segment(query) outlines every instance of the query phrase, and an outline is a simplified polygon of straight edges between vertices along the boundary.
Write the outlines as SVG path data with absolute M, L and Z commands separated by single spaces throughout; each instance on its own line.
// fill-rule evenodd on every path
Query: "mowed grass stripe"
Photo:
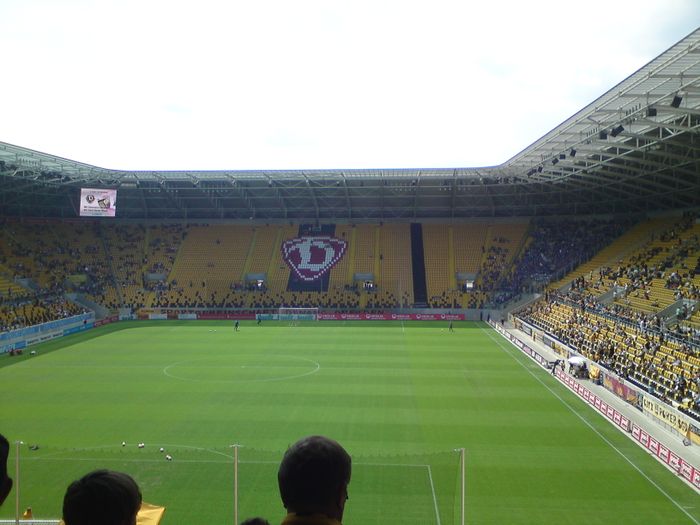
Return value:
M 636 457 L 641 450 L 635 446 L 634 454 L 628 454 L 629 450 L 625 451 L 629 443 L 625 447 L 619 446 L 605 434 L 609 434 L 611 429 L 618 430 L 608 424 L 598 429 L 594 422 L 599 423 L 600 419 L 589 421 L 588 417 L 592 411 L 582 400 L 576 397 L 576 402 L 584 405 L 587 410 L 580 411 L 551 387 L 544 382 L 541 377 L 528 370 L 531 376 L 538 381 L 573 414 L 577 417 L 612 450 L 646 481 L 648 482 L 647 491 L 653 487 L 656 491 L 655 505 L 647 511 L 651 514 L 660 515 L 658 500 L 660 496 L 666 497 L 666 502 L 671 504 L 684 515 L 686 520 L 695 524 L 699 523 L 695 506 L 686 504 L 687 495 L 684 490 L 682 499 L 677 500 L 672 492 L 665 489 L 662 482 L 658 482 L 651 476 L 644 471 L 643 465 L 637 463 Z M 520 352 L 492 331 L 484 331 L 504 353 L 526 368 L 526 363 L 530 364 L 529 360 Z M 622 471 L 609 469 L 602 483 L 621 478 Z M 657 470 L 662 467 L 657 463 L 651 464 Z M 594 416 L 601 416 L 595 412 Z M 625 481 L 629 476 L 625 474 Z M 613 436 L 619 437 L 619 433 Z M 639 507 L 644 508 L 645 504 Z
M 274 522 L 283 514 L 276 494 L 275 465 L 286 446 L 304 434 L 323 433 L 338 438 L 361 464 L 369 457 L 391 464 L 395 458 L 414 458 L 420 465 L 424 454 L 442 452 L 456 462 L 453 448 L 467 447 L 469 519 L 470 523 L 574 523 L 639 523 L 642 508 L 644 523 L 690 523 L 689 519 L 656 492 L 539 382 L 552 387 L 605 436 L 641 464 L 654 479 L 686 506 L 696 505 L 690 491 L 523 356 L 522 365 L 503 352 L 478 325 L 457 323 L 455 334 L 439 323 L 405 324 L 315 323 L 299 326 L 243 323 L 240 332 L 234 333 L 231 323 L 129 323 L 126 330 L 103 329 L 104 337 L 85 336 L 66 338 L 66 348 L 0 368 L 3 432 L 26 441 L 77 453 L 92 446 L 115 445 L 101 452 L 106 466 L 119 465 L 138 477 L 147 499 L 168 505 L 168 523 L 231 522 L 231 476 L 225 464 L 212 469 L 211 458 L 181 448 L 174 462 L 120 462 L 120 442 L 176 443 L 225 451 L 228 444 L 243 443 L 242 456 L 257 449 L 268 451 L 269 464 L 251 464 L 242 479 L 241 504 L 248 514 L 264 514 Z M 346 524 L 400 522 L 422 524 L 435 522 L 426 475 L 419 479 L 378 466 L 358 473 L 351 487 L 351 499 Z M 35 462 L 34 471 L 52 481 L 46 482 L 34 478 L 22 495 L 35 508 L 47 508 L 45 515 L 55 515 L 71 475 L 86 471 L 89 462 L 77 461 L 74 469 L 59 461 Z M 454 498 L 454 463 L 437 480 L 439 500 Z M 256 381 L 303 370 L 309 362 L 319 363 L 319 371 L 304 377 L 275 381 Z M 169 378 L 163 370 L 176 364 L 191 380 Z M 10 517 L 11 511 L 3 508 L 0 515 Z

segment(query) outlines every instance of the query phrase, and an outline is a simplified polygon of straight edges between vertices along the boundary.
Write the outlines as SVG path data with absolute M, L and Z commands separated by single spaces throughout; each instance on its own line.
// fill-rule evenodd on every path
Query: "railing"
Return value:
M 586 310 L 594 313 L 608 320 L 622 324 L 626 326 L 638 329 L 640 324 L 627 318 L 610 313 L 605 310 L 603 305 L 598 304 L 593 306 L 587 305 Z M 673 341 L 679 344 L 685 344 L 700 351 L 700 344 L 690 340 L 682 338 L 671 332 L 656 329 L 647 325 L 642 332 L 647 333 L 657 336 L 663 335 L 664 339 Z M 562 297 L 557 297 L 552 300 L 580 310 L 580 305 L 569 299 Z

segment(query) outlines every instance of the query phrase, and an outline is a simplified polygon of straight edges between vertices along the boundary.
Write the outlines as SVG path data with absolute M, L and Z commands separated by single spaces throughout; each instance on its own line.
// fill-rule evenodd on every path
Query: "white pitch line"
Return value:
M 126 463 L 162 463 L 164 458 L 158 459 L 118 458 L 119 457 L 107 458 L 63 457 L 52 457 L 48 456 L 38 457 L 25 457 L 25 460 L 34 461 L 60 461 L 83 462 L 112 461 Z M 441 521 L 435 488 L 432 475 L 432 470 L 430 464 L 374 463 L 368 463 L 356 462 L 355 466 L 388 467 L 421 468 L 427 469 L 436 519 L 436 525 L 441 525 Z M 206 464 L 231 464 L 232 461 L 193 459 L 179 459 L 176 457 L 174 462 L 179 463 Z M 221 455 L 229 459 L 233 460 L 233 457 L 217 451 L 205 448 L 182 445 L 174 445 L 163 445 L 165 447 L 176 447 L 193 449 Z M 280 461 L 246 460 L 239 460 L 239 464 L 265 464 L 278 465 Z M 89 450 L 94 450 L 102 448 L 117 448 L 116 444 L 99 447 L 90 447 Z M 161 445 L 156 444 L 152 447 L 160 447 Z
M 60 461 L 83 462 L 101 462 L 112 461 L 122 463 L 158 463 L 163 462 L 165 458 L 157 459 L 115 458 L 91 458 L 81 457 L 77 458 L 73 457 L 32 457 L 28 458 L 24 458 L 21 460 L 34 461 Z M 177 463 L 191 463 L 214 464 L 232 464 L 232 461 L 214 460 L 201 460 L 179 459 L 178 458 Z
M 487 330 L 480 328 L 482 331 L 486 332 L 489 338 L 493 341 L 508 355 L 514 360 L 563 404 L 575 415 L 626 461 L 640 474 L 694 523 L 700 525 L 700 523 L 696 518 L 686 511 L 684 507 L 681 505 L 646 474 L 629 458 L 611 442 L 596 429 L 593 425 L 577 412 L 574 408 L 549 386 L 545 383 L 518 359 L 514 356 L 512 352 L 502 345 L 500 336 L 496 339 L 493 337 L 492 330 Z
M 137 463 L 142 462 L 147 463 L 163 461 L 160 459 L 149 459 L 127 458 L 112 457 L 108 458 L 102 457 L 70 457 L 64 456 L 60 457 L 52 456 L 35 456 L 33 457 L 24 457 L 23 460 L 34 461 L 101 461 L 110 460 L 122 462 L 132 462 Z M 429 464 L 380 463 L 370 463 L 354 462 L 354 466 L 387 467 L 426 468 L 430 471 L 431 467 Z M 192 459 L 183 459 L 178 462 L 202 463 L 230 464 L 231 461 L 218 460 Z M 239 464 L 264 464 L 279 465 L 279 460 L 239 460 Z M 221 455 L 233 461 L 233 457 L 219 452 L 207 449 L 198 449 L 212 453 Z M 196 447 L 185 447 L 180 445 L 181 448 L 192 448 L 197 449 Z M 432 488 L 432 478 L 429 471 L 431 486 Z M 172 447 L 178 445 L 169 445 Z
M 219 451 L 207 448 L 188 445 L 176 444 L 153 443 L 148 446 L 152 448 L 162 447 L 167 448 L 180 448 L 201 451 L 222 456 L 228 459 L 234 459 L 233 456 Z M 62 453 L 59 450 L 42 456 L 27 457 L 26 459 L 39 460 L 56 460 L 71 459 L 64 457 L 54 457 Z M 125 448 L 121 445 L 102 445 L 86 447 L 77 450 L 90 451 L 112 449 L 122 450 Z M 104 460 L 109 458 L 95 458 L 95 460 Z M 206 462 L 211 462 L 211 460 L 203 460 Z M 83 460 L 80 458 L 76 458 L 76 460 Z M 120 461 L 126 461 L 124 458 Z M 134 460 L 138 462 L 142 460 Z
M 441 520 L 440 518 L 438 505 L 433 481 L 431 468 L 430 465 L 426 465 L 431 489 L 434 506 L 436 517 L 436 525 L 441 525 Z

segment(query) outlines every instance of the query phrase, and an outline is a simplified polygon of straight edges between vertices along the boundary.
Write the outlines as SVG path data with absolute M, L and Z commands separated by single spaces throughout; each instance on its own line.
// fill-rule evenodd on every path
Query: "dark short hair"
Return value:
M 0 477 L 4 477 L 7 476 L 7 464 L 9 453 L 9 448 L 10 448 L 8 440 L 0 433 Z
M 270 523 L 267 519 L 260 517 L 252 517 L 254 518 L 250 518 L 246 519 L 239 524 L 241 525 L 270 525 Z
M 0 434 L 0 506 L 9 494 L 13 483 L 7 472 L 7 464 L 9 453 L 9 442 L 4 436 Z
M 73 482 L 67 489 L 63 503 L 63 519 L 66 525 L 133 525 L 142 501 L 142 495 L 136 482 L 127 474 L 108 470 L 96 470 Z
M 323 436 L 310 436 L 301 439 L 291 446 L 285 453 L 278 472 L 278 480 L 281 499 L 286 509 L 295 511 L 312 509 L 320 505 L 332 503 L 341 489 L 349 483 L 351 475 L 351 459 L 349 455 L 338 442 Z

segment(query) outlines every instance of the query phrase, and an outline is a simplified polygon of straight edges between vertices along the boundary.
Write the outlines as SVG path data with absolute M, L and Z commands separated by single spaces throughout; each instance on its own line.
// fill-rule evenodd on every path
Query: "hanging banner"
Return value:
M 648 414 L 671 426 L 681 434 L 686 437 L 696 445 L 700 445 L 700 430 L 697 425 L 693 423 L 690 419 L 684 417 L 674 409 L 649 396 L 643 396 L 643 411 Z

